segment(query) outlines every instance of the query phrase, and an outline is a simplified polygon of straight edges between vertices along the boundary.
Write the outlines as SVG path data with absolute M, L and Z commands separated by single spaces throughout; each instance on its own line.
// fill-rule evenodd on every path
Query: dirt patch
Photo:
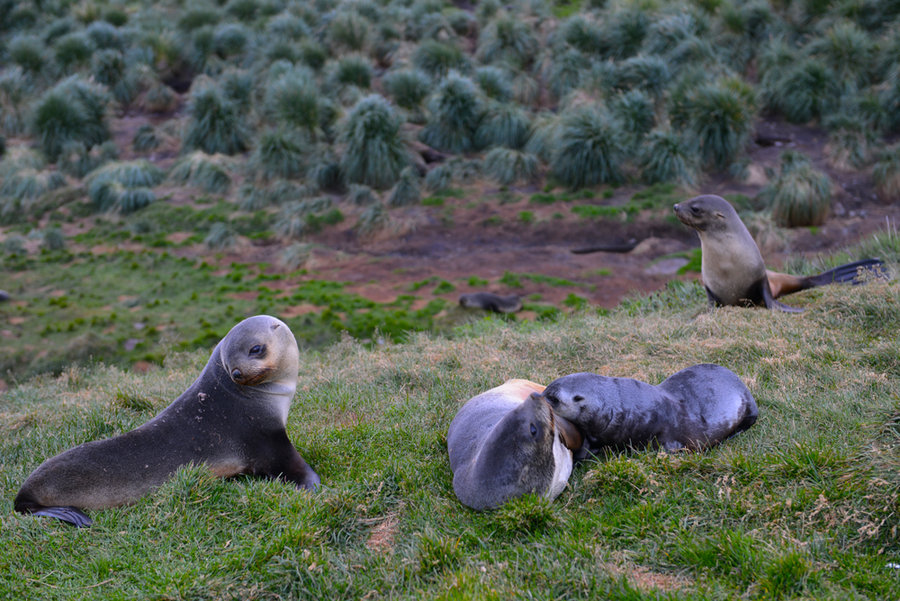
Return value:
M 396 535 L 399 533 L 399 512 L 395 511 L 377 519 L 366 542 L 366 548 L 372 551 L 383 554 L 389 554 L 393 553 Z
M 661 591 L 670 592 L 684 589 L 692 586 L 692 581 L 680 575 L 668 574 L 654 571 L 639 565 L 621 565 L 609 562 L 600 564 L 601 569 L 614 576 L 624 576 L 631 586 L 643 592 Z

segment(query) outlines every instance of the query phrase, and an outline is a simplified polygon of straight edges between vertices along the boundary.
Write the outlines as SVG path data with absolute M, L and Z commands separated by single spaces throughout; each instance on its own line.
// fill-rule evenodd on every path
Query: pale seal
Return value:
M 459 411 L 450 425 L 447 441 L 454 491 L 462 504 L 477 510 L 493 509 L 511 499 L 527 494 L 536 494 L 552 499 L 559 495 L 565 487 L 572 470 L 572 450 L 581 447 L 581 436 L 570 423 L 554 415 L 546 401 L 538 395 L 543 389 L 541 385 L 525 380 L 510 380 L 469 400 Z
M 577 460 L 590 453 L 596 453 L 605 447 L 620 448 L 635 446 L 658 445 L 669 451 L 684 449 L 699 450 L 713 446 L 725 439 L 752 426 L 758 418 L 758 408 L 753 396 L 738 376 L 724 367 L 713 364 L 700 364 L 681 370 L 656 386 L 630 378 L 607 377 L 591 373 L 577 373 L 564 376 L 550 383 L 542 393 L 556 414 L 571 421 L 584 435 L 584 448 L 575 454 Z
M 58 518 L 79 526 L 88 526 L 92 521 L 81 511 L 109 508 L 133 502 L 165 481 L 182 465 L 205 463 L 216 476 L 227 477 L 245 474 L 277 478 L 310 489 L 318 487 L 320 479 L 291 444 L 285 429 L 289 407 L 296 390 L 299 356 L 296 340 L 287 325 L 272 316 L 258 315 L 241 321 L 219 342 L 199 377 L 172 403 L 154 418 L 136 429 L 106 440 L 87 442 L 46 460 L 24 482 L 14 501 L 16 511 Z
M 729 201 L 714 195 L 702 195 L 673 206 L 678 219 L 698 232 L 702 255 L 701 276 L 711 306 L 761 306 L 787 312 L 801 312 L 802 309 L 788 306 L 774 299 L 781 296 L 810 288 L 838 282 L 862 283 L 866 279 L 860 276 L 864 271 L 877 277 L 883 276 L 883 262 L 878 259 L 867 259 L 843 265 L 814 276 L 803 277 L 766 270 L 759 248 Z

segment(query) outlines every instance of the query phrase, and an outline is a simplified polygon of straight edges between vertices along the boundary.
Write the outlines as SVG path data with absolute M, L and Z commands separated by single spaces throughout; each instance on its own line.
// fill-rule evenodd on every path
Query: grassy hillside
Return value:
M 85 599 L 360 599 L 364 598 L 703 599 L 887 599 L 900 597 L 900 581 L 893 567 L 899 552 L 900 440 L 900 288 L 895 282 L 807 291 L 791 299 L 807 311 L 799 315 L 729 308 L 707 312 L 699 285 L 678 285 L 657 296 L 631 300 L 607 316 L 577 314 L 554 324 L 482 322 L 445 337 L 416 334 L 406 343 L 367 348 L 349 338 L 321 352 L 303 352 L 298 394 L 289 416 L 288 435 L 322 478 L 325 487 L 314 495 L 272 482 L 249 479 L 217 480 L 201 467 L 187 469 L 133 506 L 92 513 L 95 526 L 85 531 L 12 513 L 10 502 L 21 482 L 42 460 L 73 445 L 133 428 L 159 411 L 194 379 L 208 357 L 199 353 L 170 355 L 163 367 L 141 376 L 112 367 L 74 368 L 18 385 L 0 398 L 0 497 L 8 500 L 0 518 L 0 598 Z M 474 513 L 459 504 L 453 494 L 445 444 L 447 426 L 463 400 L 512 376 L 546 383 L 562 374 L 585 370 L 658 382 L 674 371 L 698 362 L 717 362 L 739 373 L 759 402 L 760 419 L 752 429 L 706 453 L 672 455 L 643 450 L 611 454 L 577 466 L 566 491 L 553 503 L 526 497 L 491 513 Z

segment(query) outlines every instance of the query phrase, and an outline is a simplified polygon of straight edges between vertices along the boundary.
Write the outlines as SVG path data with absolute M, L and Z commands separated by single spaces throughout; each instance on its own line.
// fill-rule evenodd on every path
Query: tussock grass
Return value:
M 827 175 L 816 169 L 804 154 L 793 151 L 784 151 L 781 156 L 780 170 L 775 178 L 761 190 L 760 196 L 772 210 L 773 219 L 779 226 L 792 227 L 821 224 L 830 213 L 832 201 L 831 194 L 831 183 Z
M 895 598 L 900 584 L 885 567 L 900 547 L 895 529 L 900 483 L 895 466 L 900 458 L 898 340 L 900 289 L 892 283 L 818 289 L 794 297 L 807 313 L 796 315 L 731 308 L 707 311 L 698 284 L 638 299 L 606 316 L 579 314 L 548 325 L 485 320 L 460 329 L 450 337 L 414 335 L 405 343 L 368 347 L 348 338 L 320 352 L 303 351 L 298 390 L 288 421 L 288 435 L 322 477 L 324 486 L 318 493 L 299 492 L 281 483 L 244 478 L 218 481 L 202 467 L 189 467 L 133 506 L 91 513 L 96 525 L 89 532 L 6 512 L 0 531 L 4 597 L 25 597 L 39 585 L 43 599 L 107 598 L 139 592 L 148 597 L 273 597 L 360 598 L 375 589 L 392 598 L 560 598 L 646 599 L 769 598 Z M 634 377 L 655 383 L 682 367 L 708 361 L 726 365 L 742 377 L 760 404 L 760 420 L 752 429 L 705 453 L 670 454 L 636 450 L 608 454 L 577 466 L 566 491 L 553 503 L 527 496 L 494 512 L 474 513 L 459 504 L 453 494 L 445 444 L 446 428 L 463 400 L 512 376 L 544 382 L 575 370 Z M 0 399 L 2 494 L 10 499 L 23 479 L 42 459 L 84 440 L 116 434 L 142 424 L 185 388 L 205 363 L 207 352 L 169 356 L 165 367 L 142 376 L 110 367 L 76 368 L 16 385 Z

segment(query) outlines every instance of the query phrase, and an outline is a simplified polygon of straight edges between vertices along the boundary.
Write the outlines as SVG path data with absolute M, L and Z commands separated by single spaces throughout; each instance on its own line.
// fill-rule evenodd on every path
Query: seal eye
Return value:
M 573 397 L 573 401 L 576 402 L 582 402 L 584 401 L 584 397 L 580 395 L 576 395 Z
M 250 356 L 261 355 L 264 350 L 265 347 L 262 345 L 254 345 L 254 346 L 250 348 L 249 353 Z
M 694 205 L 695 206 L 691 206 L 690 209 L 693 214 L 698 215 L 701 213 L 701 209 L 698 206 Z
M 533 437 L 537 435 L 537 430 L 536 426 L 532 423 L 530 426 L 531 435 L 533 436 Z

